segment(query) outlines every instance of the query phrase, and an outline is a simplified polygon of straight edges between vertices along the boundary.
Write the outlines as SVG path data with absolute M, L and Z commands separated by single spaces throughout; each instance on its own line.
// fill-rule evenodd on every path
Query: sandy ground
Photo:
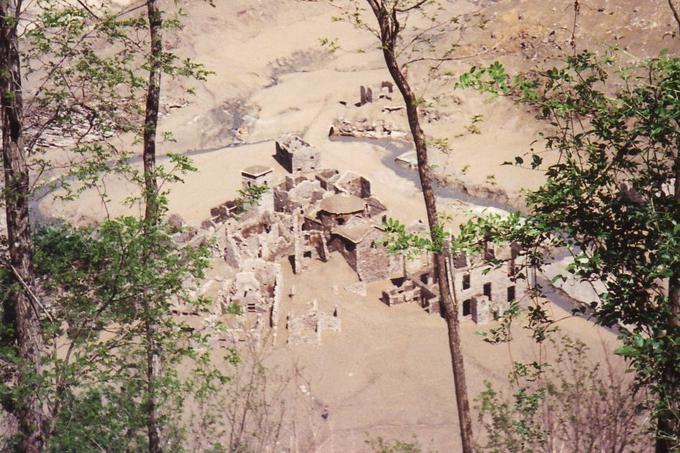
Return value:
M 370 284 L 365 298 L 344 289 L 357 280 L 355 274 L 339 255 L 327 263 L 315 262 L 303 275 L 294 275 L 284 263 L 286 288 L 295 285 L 295 296 L 282 305 L 282 311 L 293 310 L 299 313 L 313 299 L 317 299 L 321 310 L 330 312 L 334 306 L 339 306 L 342 325 L 341 333 L 323 332 L 321 345 L 285 346 L 285 330 L 277 339 L 277 357 L 271 364 L 295 363 L 310 383 L 311 397 L 297 391 L 297 398 L 311 398 L 319 402 L 317 412 L 320 419 L 322 405 L 327 405 L 330 413 L 326 429 L 317 428 L 317 452 L 368 451 L 364 441 L 378 436 L 409 441 L 415 437 L 426 450 L 459 451 L 458 427 L 445 321 L 437 315 L 429 315 L 413 305 L 389 307 L 377 301 L 385 283 Z M 506 386 L 506 378 L 512 360 L 532 360 L 537 358 L 537 350 L 520 328 L 513 330 L 517 338 L 509 345 L 493 345 L 486 343 L 478 333 L 486 328 L 467 322 L 462 324 L 462 347 L 465 352 L 466 375 L 471 399 L 479 393 L 487 381 L 502 389 Z M 593 361 L 602 361 L 606 350 L 610 352 L 616 341 L 615 336 L 581 319 L 573 318 L 555 306 L 552 313 L 555 319 L 568 318 L 559 323 L 563 334 L 586 341 L 592 348 Z
M 416 185 L 383 164 L 392 154 L 381 146 L 359 142 L 330 142 L 326 133 L 335 118 L 386 120 L 405 131 L 404 111 L 382 114 L 381 106 L 400 104 L 398 98 L 359 108 L 351 106 L 359 100 L 359 86 L 390 79 L 371 35 L 330 19 L 335 10 L 323 2 L 232 0 L 217 2 L 214 9 L 203 1 L 192 5 L 185 29 L 171 40 L 178 54 L 196 57 L 215 73 L 207 82 L 194 85 L 197 95 L 188 97 L 175 81 L 166 81 L 165 102 L 187 104 L 169 111 L 162 117 L 161 130 L 172 130 L 178 142 L 164 145 L 162 152 L 191 152 L 198 172 L 187 175 L 184 183 L 172 187 L 169 209 L 195 225 L 207 217 L 210 208 L 235 196 L 240 184 L 240 169 L 253 164 L 270 164 L 281 178 L 283 171 L 273 162 L 274 140 L 283 133 L 296 132 L 323 151 L 324 167 L 356 171 L 371 180 L 374 193 L 387 205 L 393 215 L 405 222 L 424 218 L 424 208 Z M 287 301 L 288 309 L 300 309 L 315 297 L 325 306 L 339 305 L 344 331 L 325 335 L 321 346 L 288 347 L 281 336 L 274 364 L 299 363 L 310 381 L 312 395 L 330 407 L 330 417 L 313 450 L 321 452 L 364 451 L 366 437 L 380 435 L 408 440 L 413 433 L 425 446 L 441 451 L 457 451 L 459 442 L 445 325 L 441 318 L 428 315 L 413 306 L 390 308 L 378 302 L 382 284 L 370 285 L 367 297 L 359 297 L 343 289 L 357 279 L 344 262 L 336 257 L 330 264 L 315 263 L 304 275 L 294 277 L 286 267 L 286 285 L 296 285 L 296 297 Z M 530 150 L 541 127 L 532 114 L 505 101 L 453 90 L 453 76 L 425 80 L 414 70 L 413 83 L 426 99 L 438 100 L 430 110 L 435 120 L 424 122 L 428 135 L 448 139 L 452 149 L 447 153 L 432 151 L 437 170 L 469 184 L 500 188 L 515 197 L 524 189 L 536 187 L 542 180 L 540 173 L 500 165 Z M 488 20 L 488 25 L 470 25 L 464 52 L 486 45 L 484 56 L 449 65 L 444 69 L 458 74 L 475 62 L 502 59 L 511 68 L 525 68 L 538 63 L 550 63 L 558 53 L 569 50 L 571 19 L 568 1 L 511 0 L 498 2 L 459 1 L 445 2 L 447 7 L 474 14 L 470 21 Z M 632 56 L 654 55 L 662 47 L 678 47 L 670 33 L 676 30 L 662 0 L 644 2 L 593 0 L 584 3 L 578 45 L 616 41 Z M 531 342 L 520 331 L 511 347 L 485 344 L 473 324 L 463 324 L 463 342 L 471 398 L 478 394 L 486 379 L 502 387 L 512 358 L 531 357 Z M 101 184 L 112 201 L 105 207 L 96 191 L 87 192 L 75 203 L 63 203 L 50 194 L 38 204 L 43 215 L 87 223 L 138 209 L 121 206 L 121 200 L 135 192 L 134 186 L 111 177 Z M 583 320 L 571 318 L 561 322 L 564 332 L 585 340 L 598 357 L 602 341 L 610 352 L 615 336 Z M 341 47 L 333 53 L 321 47 L 319 38 L 336 38 Z M 478 135 L 466 129 L 473 115 L 481 115 Z M 555 307 L 556 318 L 566 314 Z M 459 219 L 462 210 L 451 210 Z

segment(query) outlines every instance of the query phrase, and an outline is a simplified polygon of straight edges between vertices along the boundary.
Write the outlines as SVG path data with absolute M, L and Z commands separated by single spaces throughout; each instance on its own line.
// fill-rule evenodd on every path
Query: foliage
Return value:
M 258 205 L 262 198 L 270 189 L 267 185 L 250 185 L 238 190 L 239 197 L 236 201 L 240 206 L 250 207 Z
M 402 254 L 407 257 L 412 258 L 423 253 L 438 253 L 444 250 L 444 244 L 448 235 L 440 223 L 431 235 L 429 231 L 425 234 L 409 231 L 404 224 L 397 220 L 392 218 L 386 218 L 383 223 L 383 228 L 385 233 L 384 244 L 391 253 Z
M 0 359 L 3 368 L 0 396 L 6 408 L 25 399 L 32 386 L 37 383 L 45 411 L 47 451 L 95 450 L 137 451 L 146 447 L 149 394 L 158 400 L 167 449 L 180 450 L 182 403 L 190 395 L 197 398 L 215 389 L 225 378 L 210 365 L 207 344 L 214 326 L 190 326 L 173 314 L 178 303 L 199 314 L 208 310 L 208 301 L 194 295 L 194 287 L 207 266 L 207 248 L 179 247 L 172 242 L 167 226 L 129 217 L 107 220 L 99 226 L 78 230 L 67 225 L 42 229 L 36 234 L 34 263 L 40 279 L 31 293 L 42 316 L 41 333 L 46 345 L 38 373 L 24 371 L 25 365 L 17 358 L 13 326 L 2 319 Z M 115 173 L 143 187 L 145 178 L 136 166 L 132 151 L 120 143 L 137 144 L 146 128 L 143 103 L 148 80 L 142 76 L 153 60 L 147 41 L 148 18 L 138 6 L 125 7 L 105 2 L 93 10 L 85 4 L 48 0 L 33 5 L 30 16 L 16 18 L 26 25 L 22 45 L 22 66 L 32 88 L 25 90 L 24 128 L 29 164 L 37 179 L 33 188 L 48 192 L 59 186 L 65 199 L 75 199 L 85 190 L 96 190 L 107 204 L 105 176 Z M 164 213 L 168 183 L 181 181 L 184 172 L 195 170 L 187 156 L 167 154 L 168 166 L 158 165 L 150 177 L 159 180 L 159 191 L 153 198 Z M 210 73 L 201 65 L 168 52 L 161 57 L 163 75 L 173 78 L 204 80 Z M 146 368 L 149 325 L 154 325 L 153 342 L 161 352 L 162 373 L 151 383 Z M 163 11 L 165 30 L 179 29 L 184 11 L 175 3 L 173 12 Z M 52 154 L 43 153 L 56 139 L 63 150 L 60 162 L 51 161 Z M 137 202 L 146 194 L 142 191 L 126 201 Z M 49 187 L 42 186 L 45 175 L 51 180 Z M 162 132 L 164 139 L 171 140 L 171 133 Z
M 680 348 L 679 309 L 670 298 L 668 285 L 675 286 L 680 272 L 680 203 L 677 198 L 680 166 L 678 151 L 680 140 L 680 59 L 665 55 L 635 64 L 620 65 L 614 55 L 599 57 L 587 52 L 569 58 L 564 66 L 510 78 L 498 63 L 486 68 L 475 68 L 460 77 L 459 86 L 510 96 L 519 101 L 534 106 L 538 115 L 549 122 L 554 132 L 543 137 L 548 150 L 557 156 L 544 165 L 544 154 L 531 154 L 531 167 L 544 171 L 547 181 L 541 188 L 528 194 L 527 199 L 532 214 L 528 218 L 482 219 L 465 227 L 461 240 L 470 243 L 490 237 L 517 242 L 526 252 L 532 265 L 539 266 L 550 261 L 550 251 L 561 246 L 572 254 L 573 259 L 565 274 L 599 289 L 597 299 L 589 302 L 589 309 L 603 326 L 617 326 L 623 346 L 616 351 L 628 359 L 640 387 L 648 387 L 653 393 L 657 412 L 662 419 L 673 420 L 671 432 L 659 433 L 659 438 L 669 437 L 671 446 L 679 444 Z M 539 306 L 533 317 L 542 319 L 541 326 L 554 322 Z M 519 156 L 514 163 L 524 165 L 524 159 Z
M 589 348 L 583 342 L 562 336 L 558 337 L 552 336 L 545 351 L 555 355 L 550 360 L 543 358 L 536 362 L 526 363 L 515 363 L 509 377 L 512 393 L 508 398 L 497 391 L 488 383 L 477 399 L 478 420 L 485 435 L 478 443 L 477 451 L 495 453 L 508 452 L 517 453 L 543 451 L 568 451 L 588 453 L 604 451 L 634 452 L 648 449 L 650 439 L 646 432 L 644 412 L 639 411 L 645 397 L 632 389 L 623 371 L 608 362 L 604 368 L 588 359 Z
M 338 39 L 336 38 L 321 37 L 319 40 L 321 46 L 328 49 L 328 51 L 332 53 L 338 50 L 340 47 L 338 43 Z
M 409 442 L 398 440 L 389 441 L 379 436 L 377 437 L 366 440 L 366 444 L 370 447 L 373 452 L 378 453 L 422 453 L 423 451 L 420 445 L 417 441 Z
M 146 30 L 150 27 L 144 10 L 136 7 L 122 8 L 114 3 L 104 2 L 94 11 L 85 5 L 59 0 L 38 1 L 35 15 L 26 31 L 23 58 L 26 76 L 36 88 L 27 92 L 25 131 L 32 170 L 41 176 L 49 176 L 51 187 L 56 185 L 65 190 L 65 198 L 74 199 L 86 189 L 97 189 L 106 197 L 102 175 L 116 173 L 140 184 L 143 178 L 138 169 L 131 164 L 135 154 L 120 142 L 121 135 L 128 141 L 141 141 L 145 125 L 144 102 L 148 81 L 143 75 L 148 70 L 151 58 Z M 169 52 L 163 52 L 161 69 L 163 74 L 180 82 L 187 92 L 193 93 L 189 80 L 203 81 L 212 73 L 202 65 Z M 68 164 L 63 171 L 53 171 L 61 165 L 45 153 L 55 136 L 59 136 L 59 143 L 67 153 Z M 181 28 L 181 21 L 185 13 L 177 3 L 172 11 L 164 11 L 164 28 L 171 32 Z M 40 189 L 45 182 L 38 179 L 34 189 Z M 165 130 L 161 135 L 171 139 L 171 134 Z
M 146 391 L 146 350 L 143 342 L 145 317 L 151 317 L 158 325 L 157 340 L 162 346 L 164 371 L 157 390 L 162 397 L 162 424 L 170 430 L 177 429 L 183 401 L 190 393 L 194 394 L 224 381 L 224 377 L 210 366 L 207 346 L 212 326 L 191 327 L 172 313 L 179 303 L 199 313 L 207 312 L 210 301 L 192 295 L 192 282 L 199 280 L 207 266 L 208 250 L 204 247 L 178 247 L 172 242 L 166 226 L 162 225 L 152 231 L 139 219 L 127 217 L 108 221 L 95 228 L 76 229 L 67 226 L 42 228 L 35 236 L 35 266 L 43 284 L 44 300 L 49 300 L 50 318 L 43 320 L 43 333 L 49 351 L 44 360 L 40 381 L 41 398 L 49 408 L 52 419 L 48 432 L 49 451 L 95 450 L 104 445 L 115 451 L 143 449 L 146 442 L 144 402 Z M 0 388 L 3 393 L 20 399 L 25 383 L 12 386 L 4 382 Z M 144 298 L 154 300 L 152 311 L 142 310 Z M 192 371 L 186 375 L 177 373 L 180 365 Z M 11 360 L 12 355 L 3 349 L 2 360 Z

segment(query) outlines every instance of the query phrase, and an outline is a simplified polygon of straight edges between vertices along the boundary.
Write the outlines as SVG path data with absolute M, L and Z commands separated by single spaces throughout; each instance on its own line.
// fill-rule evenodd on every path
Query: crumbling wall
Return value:
M 317 180 L 304 179 L 301 181 L 297 182 L 291 188 L 289 184 L 283 183 L 275 188 L 273 194 L 273 203 L 275 212 L 292 213 L 301 209 L 305 210 L 318 201 L 322 199 L 326 191 L 321 187 L 321 183 Z
M 275 157 L 283 167 L 291 173 L 307 172 L 317 170 L 320 166 L 321 154 L 319 150 L 311 146 L 298 136 L 293 135 L 289 135 L 276 142 L 276 150 Z
M 275 158 L 288 172 L 293 173 L 293 155 L 287 148 L 284 143 L 277 141 L 275 144 Z
M 321 333 L 321 331 L 328 330 L 337 332 L 341 332 L 341 321 L 339 313 L 339 308 L 335 305 L 333 312 L 330 314 L 322 313 L 318 313 L 318 329 Z
M 332 236 L 328 243 L 328 248 L 331 252 L 335 251 L 340 253 L 353 270 L 357 271 L 357 261 L 356 244 L 346 239 L 339 236 Z
M 354 268 L 362 281 L 368 282 L 382 280 L 397 277 L 403 275 L 403 257 L 399 255 L 389 253 L 387 249 L 381 242 L 382 232 L 374 227 L 356 246 L 355 261 Z
M 485 324 L 491 322 L 494 318 L 494 310 L 492 306 L 492 303 L 487 296 L 482 295 L 478 295 L 473 297 L 471 303 L 471 311 L 470 316 L 473 321 L 478 324 Z
M 312 301 L 311 308 L 305 312 L 299 315 L 292 313 L 287 317 L 288 343 L 293 345 L 306 344 L 321 344 L 321 331 L 328 330 L 339 332 L 341 329 L 341 321 L 339 315 L 339 310 L 336 306 L 331 314 L 322 313 L 319 309 L 318 299 Z
M 274 338 L 276 338 L 278 331 L 278 324 L 280 305 L 282 296 L 283 286 L 283 277 L 279 268 L 279 272 L 277 272 L 275 279 L 272 304 L 270 318 L 270 325 L 272 329 L 272 333 Z
M 363 177 L 352 172 L 346 172 L 334 183 L 335 190 L 340 193 L 344 193 L 361 198 L 367 198 L 371 196 L 371 188 L 370 181 Z
M 336 214 L 331 214 L 320 210 L 319 215 L 323 230 L 326 234 L 327 240 L 330 239 L 330 234 L 333 228 L 337 226 L 346 225 L 351 221 L 356 218 L 361 216 L 361 214 L 354 213 Z
M 475 299 L 485 295 L 490 302 L 488 310 L 495 316 L 500 316 L 506 311 L 510 301 L 523 298 L 529 287 L 529 282 L 525 279 L 516 279 L 515 271 L 517 251 L 516 247 L 507 246 L 503 247 L 487 248 L 486 255 L 509 261 L 498 268 L 490 268 L 485 264 L 482 256 L 466 256 L 462 254 L 455 255 L 450 260 L 449 268 L 453 267 L 454 279 L 457 296 L 462 305 L 470 306 L 470 313 Z M 463 316 L 463 308 L 459 312 Z
M 366 198 L 367 208 L 369 217 L 375 217 L 380 215 L 387 211 L 387 207 L 378 199 L 372 196 Z
M 288 343 L 293 345 L 306 344 L 320 344 L 321 338 L 321 333 L 319 328 L 318 313 L 318 302 L 314 299 L 311 309 L 301 315 L 289 314 L 287 319 Z
M 241 261 L 241 256 L 238 245 L 236 243 L 233 236 L 227 234 L 226 236 L 224 249 L 223 250 L 223 258 L 227 264 L 234 268 L 239 268 Z
M 405 303 L 420 303 L 421 297 L 421 289 L 417 286 L 409 279 L 400 279 L 399 284 L 388 290 L 382 292 L 381 300 L 388 306 L 404 304 Z
M 322 188 L 327 191 L 334 191 L 334 183 L 341 177 L 338 171 L 334 169 L 325 169 L 317 172 L 316 179 L 319 181 Z

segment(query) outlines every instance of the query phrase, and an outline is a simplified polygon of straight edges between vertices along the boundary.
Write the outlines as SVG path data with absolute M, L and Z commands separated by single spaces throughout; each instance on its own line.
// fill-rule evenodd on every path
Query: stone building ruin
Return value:
M 261 165 L 254 165 L 246 168 L 241 172 L 243 187 L 260 186 L 265 186 L 272 187 L 272 178 L 273 168 Z
M 478 323 L 484 323 L 502 316 L 512 301 L 519 299 L 525 295 L 531 284 L 530 278 L 517 278 L 519 250 L 513 245 L 498 246 L 490 243 L 486 247 L 483 256 L 469 256 L 463 252 L 448 257 L 450 274 L 453 278 L 457 299 L 460 304 L 459 316 L 463 319 L 471 319 Z M 506 262 L 501 268 L 489 270 L 489 266 L 484 263 L 483 258 L 494 258 Z
M 383 98 L 390 99 L 389 95 L 393 93 L 394 89 L 394 84 L 390 81 L 383 81 L 378 85 L 360 85 L 360 98 L 359 103 L 355 104 L 355 106 L 359 107 L 374 101 L 374 94 L 373 96 L 374 89 L 379 94 L 378 98 Z
M 224 262 L 225 272 L 219 292 L 216 309 L 223 313 L 240 312 L 227 340 L 231 343 L 261 338 L 267 329 L 276 337 L 281 317 L 285 319 L 289 343 L 294 344 L 319 343 L 322 330 L 340 330 L 340 319 L 337 307 L 330 313 L 321 312 L 316 301 L 308 311 L 280 314 L 283 288 L 282 260 L 289 260 L 295 273 L 304 273 L 312 260 L 328 261 L 332 253 L 338 253 L 356 273 L 362 285 L 368 282 L 391 281 L 392 287 L 383 292 L 381 299 L 388 307 L 413 302 L 429 313 L 441 313 L 439 295 L 430 256 L 424 256 L 414 261 L 389 252 L 384 245 L 383 221 L 388 208 L 372 193 L 370 180 L 356 173 L 320 168 L 322 154 L 299 137 L 290 135 L 276 143 L 276 158 L 290 174 L 276 181 L 272 168 L 259 165 L 247 167 L 241 171 L 242 187 L 265 186 L 269 188 L 255 206 L 236 212 L 237 201 L 228 201 L 212 209 L 210 218 L 201 225 L 215 238 L 214 248 Z M 449 280 L 454 283 L 461 319 L 484 323 L 503 315 L 510 301 L 522 297 L 528 288 L 524 280 L 515 280 L 515 262 L 519 251 L 513 247 L 494 247 L 490 245 L 485 252 L 510 263 L 503 268 L 485 272 L 486 267 L 480 257 L 457 254 L 448 256 Z M 409 227 L 411 231 L 427 232 L 423 222 Z
M 403 274 L 403 257 L 389 253 L 383 244 L 384 232 L 382 228 L 369 221 L 358 219 L 352 221 L 348 224 L 337 226 L 331 230 L 331 239 L 328 246 L 329 250 L 339 252 L 357 274 L 361 281 L 369 282 L 394 278 Z
M 273 168 L 261 165 L 254 165 L 246 168 L 241 172 L 242 180 L 242 185 L 244 190 L 255 187 L 266 188 L 266 191 L 259 195 L 260 198 L 256 208 L 261 212 L 266 211 L 270 212 L 274 210 L 274 200 L 272 191 L 273 183 Z
M 275 159 L 290 173 L 296 173 L 313 171 L 320 167 L 320 151 L 310 145 L 297 135 L 287 135 L 276 141 L 275 148 L 276 146 Z
M 318 300 L 313 300 L 310 309 L 303 313 L 298 315 L 292 313 L 287 316 L 286 327 L 288 331 L 288 343 L 293 345 L 304 344 L 321 344 L 322 331 L 333 331 L 337 332 L 341 331 L 341 321 L 339 317 L 339 310 L 337 305 L 330 314 L 319 311 Z
M 531 278 L 518 278 L 517 271 L 518 248 L 512 245 L 498 246 L 487 244 L 483 256 L 469 256 L 463 252 L 446 255 L 448 281 L 454 284 L 449 286 L 459 304 L 459 319 L 464 320 L 471 320 L 481 325 L 502 317 L 512 301 L 521 299 L 532 285 Z M 383 292 L 381 300 L 389 306 L 405 303 L 416 303 L 429 313 L 441 313 L 438 285 L 431 265 L 422 266 L 419 271 L 413 272 L 406 271 L 403 278 L 392 280 L 394 287 Z M 483 258 L 495 258 L 506 263 L 499 268 L 489 268 Z

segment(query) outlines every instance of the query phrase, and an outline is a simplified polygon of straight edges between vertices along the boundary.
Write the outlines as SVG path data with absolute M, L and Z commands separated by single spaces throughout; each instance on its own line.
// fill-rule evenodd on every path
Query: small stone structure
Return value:
M 421 303 L 422 291 L 412 280 L 403 278 L 393 281 L 395 287 L 387 291 L 383 291 L 381 299 L 386 305 L 390 306 L 408 303 Z
M 335 194 L 321 200 L 317 214 L 317 218 L 321 223 L 328 239 L 330 231 L 335 227 L 343 225 L 353 218 L 365 216 L 367 209 L 366 202 L 357 196 L 341 194 Z
M 241 172 L 242 180 L 242 185 L 245 190 L 252 187 L 265 187 L 267 188 L 265 192 L 260 194 L 260 198 L 257 204 L 257 209 L 261 212 L 268 211 L 273 213 L 274 207 L 274 199 L 272 190 L 273 184 L 273 169 L 270 167 L 259 165 L 255 165 L 246 168 Z
M 405 277 L 392 279 L 393 287 L 389 290 L 383 291 L 381 299 L 386 305 L 391 306 L 406 303 L 415 303 L 422 307 L 427 313 L 440 313 L 440 309 L 438 289 L 428 278 L 423 278 L 429 274 L 425 272 L 419 277 L 407 273 Z
M 255 165 L 245 168 L 241 173 L 243 187 L 260 186 L 265 186 L 272 187 L 272 178 L 273 168 L 261 165 Z
M 362 85 L 361 87 L 360 85 L 360 99 L 359 106 L 361 106 L 367 103 L 372 103 L 373 101 L 373 92 L 371 87 L 367 87 Z
M 288 343 L 293 345 L 304 344 L 320 344 L 322 331 L 341 331 L 341 322 L 339 316 L 339 308 L 336 306 L 331 314 L 322 313 L 319 309 L 317 300 L 313 300 L 311 309 L 300 315 L 291 314 L 287 317 Z
M 357 219 L 347 224 L 338 226 L 331 229 L 331 239 L 328 245 L 329 251 L 339 251 L 362 281 L 372 282 L 397 277 L 403 274 L 403 257 L 388 253 L 382 242 L 384 234 L 382 228 L 369 221 L 361 219 Z
M 339 176 L 335 182 L 335 189 L 349 195 L 355 196 L 361 198 L 367 198 L 371 196 L 371 186 L 370 181 L 363 177 L 352 172 L 347 172 L 340 176 Z
M 360 99 L 359 103 L 355 104 L 358 107 L 362 106 L 368 103 L 372 103 L 374 99 L 373 93 L 374 89 L 379 93 L 379 98 L 383 98 L 390 99 L 389 94 L 393 93 L 394 87 L 393 82 L 389 81 L 382 81 L 379 85 L 375 85 L 371 86 L 367 85 L 360 85 Z
M 370 138 L 372 139 L 405 137 L 407 135 L 405 131 L 397 130 L 391 123 L 381 120 L 370 123 L 367 119 L 355 121 L 350 121 L 343 119 L 336 119 L 330 127 L 328 137 L 340 136 L 344 136 L 360 138 Z
M 304 172 L 314 171 L 320 167 L 321 154 L 319 150 L 311 146 L 300 137 L 296 135 L 286 135 L 276 142 L 276 149 L 275 158 L 288 172 L 294 174 Z

